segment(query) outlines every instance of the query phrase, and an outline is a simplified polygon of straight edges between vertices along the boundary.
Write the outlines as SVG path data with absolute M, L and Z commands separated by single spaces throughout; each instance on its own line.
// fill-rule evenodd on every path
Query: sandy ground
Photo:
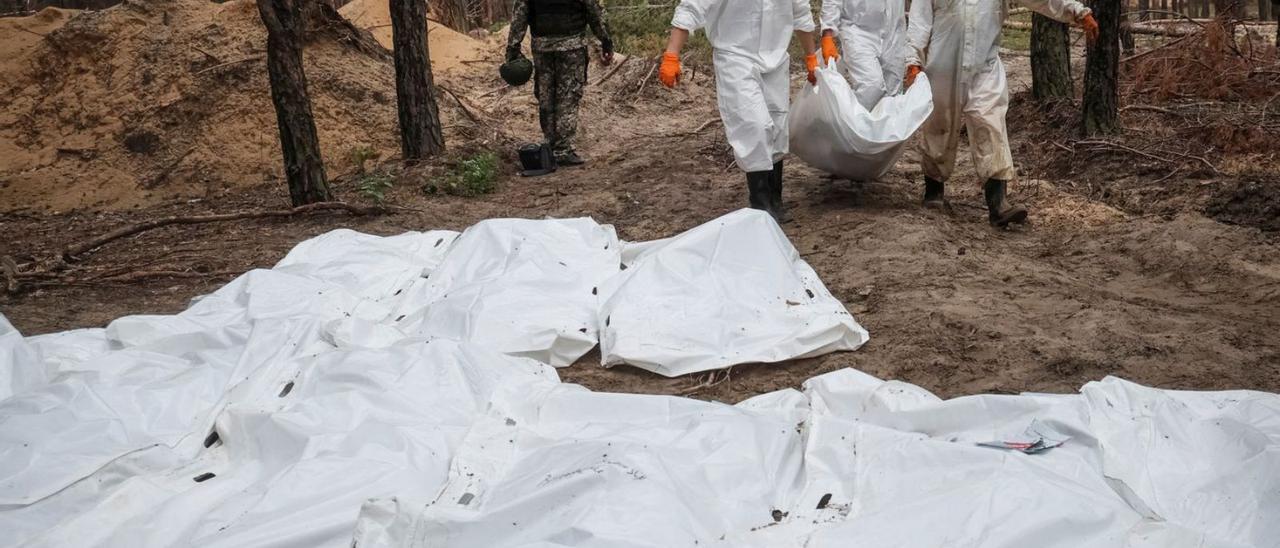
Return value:
M 148 2 L 129 2 L 107 10 L 80 12 L 50 8 L 32 16 L 0 19 L 0 143 L 0 211 L 65 212 L 71 210 L 115 210 L 153 206 L 172 199 L 219 200 L 245 187 L 280 178 L 282 171 L 274 111 L 270 99 L 264 49 L 265 32 L 253 1 L 156 0 Z M 399 153 L 393 67 L 386 51 L 366 51 L 329 31 L 309 34 L 303 58 L 323 156 L 330 176 L 353 170 L 352 150 L 367 148 L 385 158 Z M 478 70 L 468 63 L 479 58 L 485 43 L 433 23 L 429 31 L 431 54 L 439 75 Z M 388 46 L 391 38 L 387 0 L 359 0 L 343 8 L 354 24 Z M 452 123 L 456 106 L 446 105 L 444 123 Z
M 1038 171 L 1013 185 L 1014 198 L 1031 207 L 1034 224 L 1017 231 L 996 231 L 987 225 L 979 186 L 966 159 L 949 191 L 956 210 L 950 215 L 920 209 L 919 158 L 910 150 L 884 181 L 868 184 L 833 181 L 794 160 L 788 164 L 785 199 L 796 220 L 783 228 L 832 291 L 871 333 L 871 341 L 860 351 L 780 364 L 736 366 L 726 380 L 692 396 L 730 402 L 799 383 L 812 376 L 846 366 L 918 384 L 945 396 L 984 392 L 1073 391 L 1085 382 L 1110 375 L 1167 388 L 1280 390 L 1280 240 L 1274 232 L 1222 223 L 1200 213 L 1199 204 L 1165 208 L 1155 215 L 1098 193 L 1072 174 L 1048 178 Z M 208 277 L 80 287 L 52 287 L 0 299 L 0 309 L 25 334 L 103 325 L 121 314 L 179 312 L 191 297 L 206 293 L 245 269 L 269 266 L 300 240 L 341 226 L 379 234 L 435 228 L 459 229 L 489 217 L 587 216 L 616 225 L 623 239 L 640 240 L 672 235 L 747 204 L 743 177 L 731 164 L 718 124 L 702 125 L 716 117 L 711 81 L 703 69 L 674 92 L 643 81 L 651 72 L 643 60 L 634 60 L 604 84 L 590 87 L 582 124 L 582 150 L 590 164 L 532 180 L 505 174 L 496 193 L 479 198 L 428 196 L 404 180 L 391 194 L 392 203 L 422 211 L 367 218 L 325 215 L 282 221 L 255 221 L 168 228 L 107 245 L 85 263 L 93 267 L 175 260 Z M 287 205 L 283 183 L 273 182 L 197 203 L 175 200 L 140 210 L 63 213 L 12 213 L 0 216 L 0 230 L 13 235 L 2 254 L 33 258 L 130 221 L 166 214 L 240 210 Z M 484 146 L 476 143 L 537 139 L 535 105 L 528 87 L 481 96 L 498 85 L 493 71 L 480 71 L 448 84 L 462 90 L 481 121 L 446 131 L 456 152 Z M 703 376 L 668 379 L 629 368 L 601 369 L 595 354 L 560 372 L 566 380 L 600 390 L 677 394 L 703 382 Z M 1049 146 L 1028 140 L 1028 129 L 1014 125 L 1014 151 L 1020 162 Z M 1015 93 L 1026 79 L 1026 60 L 1008 59 Z M 356 201 L 350 183 L 338 183 L 339 195 Z M 593 83 L 606 73 L 593 66 Z

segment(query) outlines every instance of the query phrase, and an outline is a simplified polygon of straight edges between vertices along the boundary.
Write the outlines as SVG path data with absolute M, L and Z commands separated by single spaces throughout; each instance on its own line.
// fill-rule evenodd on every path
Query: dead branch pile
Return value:
M 1135 102 L 1158 103 L 1183 100 L 1244 101 L 1271 100 L 1280 90 L 1280 64 L 1275 47 L 1254 33 L 1248 33 L 1236 40 L 1227 29 L 1234 26 L 1229 22 L 1213 21 L 1184 37 L 1126 59 L 1123 95 Z

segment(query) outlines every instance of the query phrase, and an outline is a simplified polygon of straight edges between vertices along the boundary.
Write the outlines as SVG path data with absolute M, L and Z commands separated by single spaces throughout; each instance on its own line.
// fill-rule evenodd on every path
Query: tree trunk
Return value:
M 397 88 L 397 99 L 403 159 L 407 161 L 419 161 L 444 150 L 444 144 L 430 63 L 427 36 L 427 8 L 425 0 L 390 0 Z
M 1135 50 L 1135 41 L 1129 19 L 1127 14 L 1121 14 L 1120 33 L 1120 39 L 1123 52 L 1127 55 L 1132 55 Z
M 1073 94 L 1070 66 L 1069 39 L 1067 25 L 1034 12 L 1032 19 L 1032 25 L 1030 41 L 1030 51 L 1032 74 L 1032 90 L 1034 98 L 1041 101 L 1052 98 L 1070 98 Z
M 302 55 L 302 27 L 298 0 L 259 0 L 257 3 L 260 15 L 267 30 L 267 61 L 285 168 L 292 204 L 296 206 L 332 200 L 327 184 L 303 68 Z
M 1119 129 L 1118 112 L 1117 79 L 1119 62 L 1120 2 L 1113 0 L 1093 0 L 1091 7 L 1100 31 L 1098 40 L 1089 48 L 1084 79 L 1083 114 L 1083 128 L 1086 135 L 1093 135 L 1114 133 Z
M 1146 21 L 1150 19 L 1150 15 L 1147 11 L 1151 9 L 1151 4 L 1150 0 L 1138 0 L 1139 21 Z

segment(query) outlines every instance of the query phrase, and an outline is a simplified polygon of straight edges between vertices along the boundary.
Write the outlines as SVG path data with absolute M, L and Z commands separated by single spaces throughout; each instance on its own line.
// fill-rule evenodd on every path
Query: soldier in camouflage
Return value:
M 567 166 L 584 164 L 574 148 L 578 118 L 578 107 L 586 84 L 588 60 L 586 31 L 588 27 L 600 42 L 604 64 L 611 64 L 613 56 L 613 46 L 599 0 L 515 0 L 507 47 L 507 61 L 521 57 L 521 44 L 527 31 L 532 34 L 531 42 L 535 72 L 535 94 L 539 103 L 539 120 L 545 139 L 553 147 L 558 165 Z

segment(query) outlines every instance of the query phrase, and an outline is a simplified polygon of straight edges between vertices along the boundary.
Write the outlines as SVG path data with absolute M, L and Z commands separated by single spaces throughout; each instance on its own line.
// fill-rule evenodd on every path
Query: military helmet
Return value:
M 532 62 L 528 59 L 522 56 L 508 61 L 500 66 L 499 71 L 501 78 L 510 85 L 515 86 L 520 86 L 528 82 L 531 78 L 534 70 Z

